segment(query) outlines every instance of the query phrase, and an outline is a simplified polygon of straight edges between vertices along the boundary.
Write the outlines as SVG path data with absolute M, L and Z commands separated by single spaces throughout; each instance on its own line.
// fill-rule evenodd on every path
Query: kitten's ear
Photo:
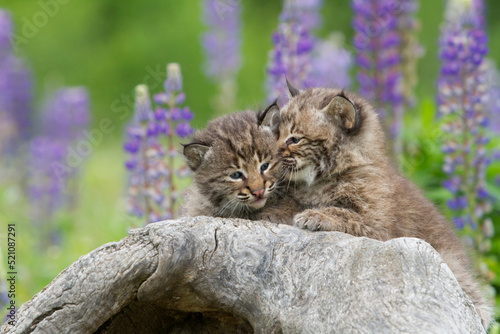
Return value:
M 258 126 L 266 126 L 275 129 L 279 126 L 279 114 L 280 110 L 276 99 L 272 104 L 267 107 L 264 111 L 260 111 L 257 116 L 258 120 Z
M 296 88 L 291 85 L 287 78 L 286 79 L 286 80 L 288 92 L 289 97 L 292 98 L 300 94 L 300 90 Z
M 351 101 L 346 98 L 342 93 L 341 95 L 335 96 L 326 107 L 321 110 L 327 117 L 333 119 L 337 122 L 349 133 L 355 131 L 359 128 L 359 111 L 355 107 Z
M 183 148 L 183 153 L 186 158 L 189 168 L 193 171 L 199 168 L 204 159 L 205 155 L 210 148 L 209 146 L 201 143 L 192 143 L 183 145 L 184 149 Z

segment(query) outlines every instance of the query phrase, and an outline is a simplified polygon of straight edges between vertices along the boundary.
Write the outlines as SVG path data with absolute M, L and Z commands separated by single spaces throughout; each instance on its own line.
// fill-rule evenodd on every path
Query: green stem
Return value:
M 148 172 L 149 168 L 147 154 L 146 152 L 147 148 L 147 136 L 144 136 L 141 140 L 141 147 L 142 159 L 144 166 L 144 207 L 145 221 L 145 225 L 149 223 L 149 218 L 152 210 L 148 192 L 149 188 Z M 146 125 L 142 124 L 143 128 Z
M 174 130 L 173 126 L 174 124 L 170 118 L 170 127 L 167 138 L 167 145 L 168 149 L 167 156 L 167 161 L 169 172 L 169 188 L 170 186 L 169 195 L 169 205 L 172 217 L 175 217 L 174 198 L 175 187 L 174 182 L 174 158 L 171 153 L 174 148 L 174 138 L 173 134 Z M 172 92 L 169 102 L 170 114 L 171 116 L 175 106 L 175 100 L 176 94 Z

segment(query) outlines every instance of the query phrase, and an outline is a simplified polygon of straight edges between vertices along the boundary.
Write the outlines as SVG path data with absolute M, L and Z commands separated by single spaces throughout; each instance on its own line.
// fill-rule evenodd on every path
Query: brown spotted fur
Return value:
M 228 218 L 261 219 L 279 223 L 292 224 L 294 214 L 299 212 L 297 203 L 290 197 L 283 198 L 284 187 L 278 182 L 283 172 L 280 159 L 275 149 L 275 142 L 271 131 L 267 128 L 258 126 L 256 113 L 252 111 L 246 111 L 222 116 L 210 122 L 205 130 L 196 132 L 192 142 L 184 147 L 184 151 L 188 164 L 193 172 L 193 184 L 189 191 L 186 202 L 182 210 L 184 215 L 191 216 L 203 215 Z M 265 205 L 261 207 L 261 203 L 255 206 L 255 191 L 264 188 Z M 244 172 L 245 177 L 236 181 L 229 176 L 238 171 Z M 261 172 L 258 167 L 266 162 L 270 164 L 267 170 Z M 202 154 L 201 163 L 197 160 Z
M 358 236 L 364 236 L 384 241 L 400 237 L 415 237 L 425 240 L 438 251 L 455 275 L 462 288 L 472 300 L 486 328 L 491 320 L 491 308 L 484 298 L 471 268 L 466 251 L 448 223 L 431 202 L 424 197 L 417 187 L 392 168 L 386 155 L 384 134 L 374 109 L 367 101 L 351 93 L 345 93 L 335 89 L 311 88 L 296 94 L 281 110 L 270 110 L 263 123 L 275 128 L 280 153 L 288 169 L 286 176 L 292 181 L 296 199 L 308 209 L 294 216 L 294 225 L 311 230 L 339 231 Z M 354 106 L 354 120 L 343 114 L 325 116 L 325 109 L 332 99 L 343 94 L 346 100 Z M 292 136 L 301 140 L 294 144 Z

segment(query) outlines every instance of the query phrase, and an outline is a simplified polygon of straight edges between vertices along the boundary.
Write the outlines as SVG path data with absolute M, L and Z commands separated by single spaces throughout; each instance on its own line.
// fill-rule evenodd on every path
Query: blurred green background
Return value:
M 26 59 L 34 74 L 37 106 L 42 103 L 44 95 L 61 86 L 84 85 L 90 90 L 93 127 L 103 118 L 110 118 L 115 126 L 113 131 L 104 137 L 103 143 L 95 147 L 80 179 L 80 205 L 72 212 L 60 214 L 57 219 L 64 232 L 62 245 L 38 252 L 32 245 L 37 236 L 28 221 L 27 204 L 19 189 L 13 185 L 0 188 L 0 221 L 16 223 L 18 235 L 18 305 L 29 299 L 53 279 L 57 273 L 86 253 L 104 243 L 125 237 L 128 228 L 138 224 L 124 213 L 123 197 L 125 178 L 123 167 L 124 155 L 121 149 L 123 126 L 126 121 L 117 110 L 132 110 L 133 87 L 141 83 L 148 84 L 153 93 L 160 91 L 160 84 L 165 78 L 165 65 L 169 62 L 178 62 L 182 68 L 187 104 L 195 114 L 194 127 L 203 127 L 216 113 L 210 102 L 218 88 L 206 78 L 202 71 L 203 53 L 200 43 L 200 35 L 204 28 L 201 18 L 201 2 L 196 0 L 176 1 L 103 0 L 99 1 L 73 0 L 61 5 L 56 1 L 8 1 L 0 6 L 11 11 L 14 21 L 18 54 Z M 261 107 L 265 97 L 263 87 L 268 52 L 271 47 L 271 32 L 276 28 L 282 5 L 281 1 L 257 0 L 243 0 L 242 67 L 238 75 L 237 109 Z M 417 141 L 432 140 L 436 137 L 433 104 L 436 77 L 438 73 L 437 48 L 439 26 L 443 19 L 444 1 L 420 1 L 419 17 L 421 25 L 419 37 L 425 53 L 419 62 L 419 80 L 416 111 L 407 116 L 407 124 L 412 122 L 413 130 L 405 133 L 406 142 Z M 425 151 L 417 147 L 415 153 L 418 158 L 418 168 L 403 168 L 404 172 L 426 190 L 429 197 L 440 204 L 445 196 L 439 187 L 441 156 L 436 150 Z M 335 30 L 345 34 L 347 49 L 354 51 L 350 43 L 353 33 L 350 24 L 352 14 L 347 0 L 324 0 L 323 25 L 318 35 L 322 37 Z M 487 30 L 489 35 L 490 57 L 500 61 L 500 0 L 487 0 Z M 37 24 L 37 14 L 41 11 L 48 13 L 50 17 L 44 24 Z M 150 73 L 159 73 L 159 82 Z M 49 3 L 59 5 L 47 7 Z

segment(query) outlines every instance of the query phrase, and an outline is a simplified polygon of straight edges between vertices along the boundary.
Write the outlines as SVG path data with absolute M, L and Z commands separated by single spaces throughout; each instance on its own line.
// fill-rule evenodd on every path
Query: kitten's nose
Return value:
M 259 199 L 263 198 L 264 192 L 265 192 L 265 188 L 263 187 L 255 190 L 253 190 L 251 191 L 254 196 Z
M 279 150 L 279 152 L 283 158 L 284 157 L 290 156 L 290 149 L 289 151 L 288 147 L 282 147 Z

